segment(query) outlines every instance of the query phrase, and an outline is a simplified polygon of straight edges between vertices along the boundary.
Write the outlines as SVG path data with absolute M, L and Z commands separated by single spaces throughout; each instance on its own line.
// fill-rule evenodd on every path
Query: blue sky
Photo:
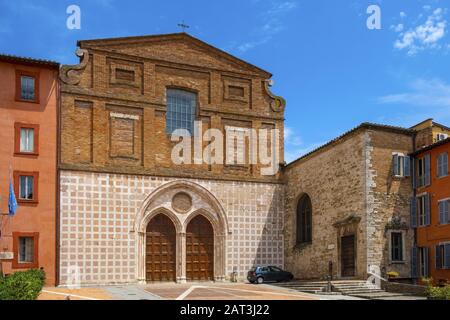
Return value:
M 141 1 L 129 0 L 49 1 L 0 0 L 0 52 L 56 60 L 65 64 L 78 62 L 73 53 L 78 39 L 85 39 L 179 32 L 177 24 L 184 20 L 190 27 L 190 34 L 273 73 L 275 82 L 273 91 L 287 99 L 286 123 L 286 156 L 289 161 L 365 121 L 404 126 L 410 126 L 429 117 L 450 126 L 450 37 L 448 33 L 450 13 L 450 0 L 352 0 L 241 0 Z M 382 30 L 370 30 L 366 27 L 367 7 L 375 3 L 381 7 Z M 71 3 L 81 7 L 81 30 L 66 29 L 66 9 Z

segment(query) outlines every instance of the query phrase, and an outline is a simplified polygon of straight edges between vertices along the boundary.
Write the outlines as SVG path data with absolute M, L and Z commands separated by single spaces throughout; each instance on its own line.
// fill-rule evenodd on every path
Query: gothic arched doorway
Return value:
M 186 232 L 186 277 L 188 281 L 197 280 L 214 280 L 214 233 L 213 228 L 209 220 L 202 215 L 198 215 L 189 222 Z
M 146 265 L 146 281 L 176 281 L 176 231 L 173 223 L 165 214 L 160 214 L 151 219 L 147 226 L 146 233 Z

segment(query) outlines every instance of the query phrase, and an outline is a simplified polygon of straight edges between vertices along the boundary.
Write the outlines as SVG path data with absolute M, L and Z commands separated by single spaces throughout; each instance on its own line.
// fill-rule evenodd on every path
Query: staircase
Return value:
M 381 289 L 378 289 L 368 285 L 366 281 L 358 280 L 337 280 L 332 282 L 332 290 L 335 294 L 338 293 L 349 296 L 366 299 L 375 300 L 401 300 L 411 298 L 409 295 L 398 293 L 393 293 L 387 292 Z M 285 283 L 277 283 L 276 286 L 307 293 L 318 294 L 326 294 L 325 289 L 328 283 L 325 281 L 303 281 L 298 280 Z

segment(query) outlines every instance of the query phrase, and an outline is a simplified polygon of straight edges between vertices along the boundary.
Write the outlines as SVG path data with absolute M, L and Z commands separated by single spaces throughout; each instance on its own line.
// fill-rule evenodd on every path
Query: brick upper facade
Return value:
M 191 165 L 175 166 L 171 160 L 171 151 L 175 144 L 166 133 L 166 89 L 179 88 L 195 92 L 198 98 L 197 120 L 202 121 L 203 132 L 209 128 L 216 128 L 223 131 L 226 126 L 249 128 L 278 128 L 281 132 L 279 139 L 280 155 L 279 163 L 283 163 L 283 134 L 284 112 L 283 100 L 272 95 L 268 89 L 267 81 L 272 75 L 186 34 L 182 34 L 84 41 L 78 42 L 83 54 L 80 65 L 63 67 L 61 75 L 62 83 L 61 169 L 65 169 L 191 177 L 235 180 L 278 181 L 278 177 L 261 177 L 259 165 L 232 166 L 226 165 Z M 128 119 L 115 118 L 112 114 L 127 115 Z M 203 148 L 209 143 L 203 142 Z

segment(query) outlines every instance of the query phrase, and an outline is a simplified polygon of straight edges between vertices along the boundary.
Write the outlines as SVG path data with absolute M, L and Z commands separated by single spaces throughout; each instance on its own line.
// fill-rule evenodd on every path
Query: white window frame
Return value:
M 35 151 L 35 132 L 34 128 L 29 128 L 24 127 L 20 128 L 19 147 L 19 151 L 22 153 L 34 153 Z M 25 138 L 26 140 L 26 144 L 24 149 L 22 149 L 22 133 L 25 132 L 27 133 Z M 31 131 L 33 136 L 33 140 L 30 146 L 30 142 L 29 136 L 28 132 Z
M 18 180 L 19 186 L 19 192 L 18 196 L 20 200 L 24 200 L 29 201 L 34 199 L 22 198 L 21 196 L 22 192 L 21 185 L 22 187 L 21 180 L 23 178 L 25 178 L 25 194 L 27 195 L 29 194 L 28 190 L 29 184 L 29 180 L 31 177 L 32 181 L 32 190 L 33 198 L 35 195 L 35 189 L 34 191 L 35 183 L 34 185 L 35 181 L 34 182 L 35 177 L 34 176 L 20 175 Z
M 394 177 L 401 178 L 409 177 L 410 175 L 411 174 L 406 174 L 405 167 L 406 158 L 409 158 L 409 156 L 404 154 L 405 153 L 397 152 L 393 152 L 392 155 L 392 157 L 397 156 L 398 158 L 397 166 L 398 164 L 399 168 L 398 166 L 398 173 L 400 174 L 393 174 Z M 410 167 L 411 165 L 411 159 L 410 161 Z M 394 166 L 396 165 L 394 162 Z M 395 169 L 394 167 L 394 171 L 395 173 Z

